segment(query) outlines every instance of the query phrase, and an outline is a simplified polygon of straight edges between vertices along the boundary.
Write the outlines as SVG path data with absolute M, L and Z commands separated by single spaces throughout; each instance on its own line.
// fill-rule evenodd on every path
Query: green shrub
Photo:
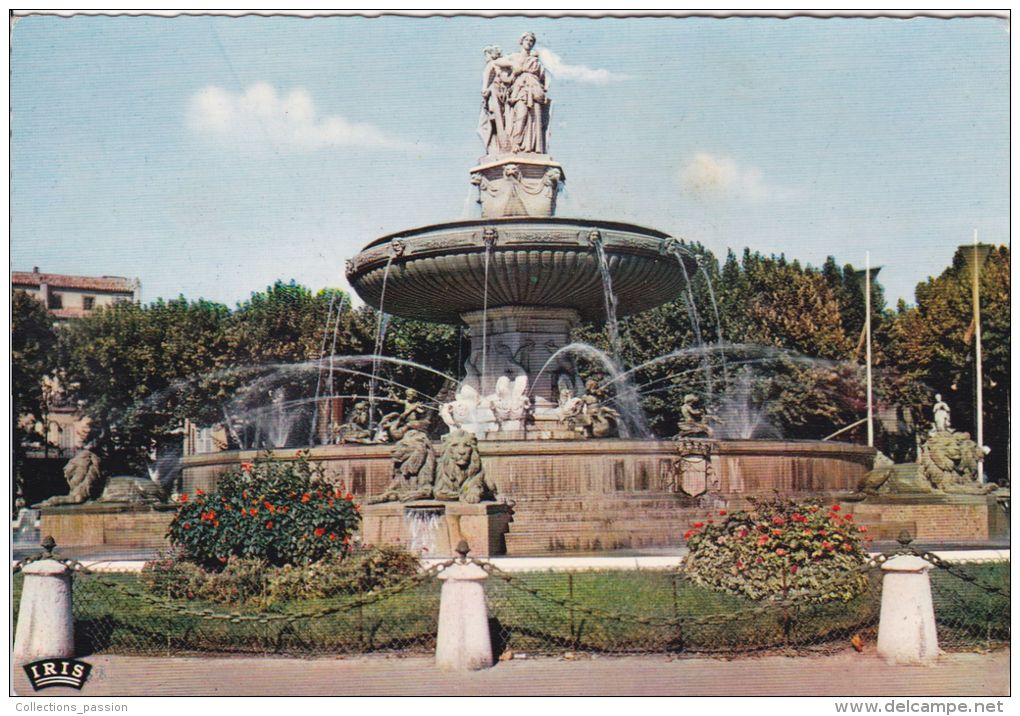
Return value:
M 140 575 L 141 584 L 152 593 L 172 599 L 204 601 L 226 604 L 245 604 L 252 607 L 261 608 L 282 602 L 330 598 L 343 595 L 367 593 L 405 580 L 418 572 L 419 562 L 415 555 L 401 547 L 385 546 L 355 549 L 344 559 L 328 558 L 310 564 L 274 566 L 261 559 L 231 557 L 216 570 L 207 570 L 192 562 L 180 559 L 180 554 L 172 552 L 146 564 Z
M 323 480 L 321 468 L 312 468 L 307 452 L 299 451 L 297 461 L 280 462 L 268 458 L 241 466 L 221 476 L 217 491 L 209 494 L 197 489 L 192 497 L 184 493 L 179 499 L 181 504 L 168 530 L 170 543 L 182 551 L 184 558 L 210 569 L 221 568 L 233 557 L 262 560 L 272 565 L 305 564 L 331 557 L 341 558 L 350 550 L 350 538 L 360 518 L 352 495 L 337 489 Z
M 326 598 L 342 594 L 353 594 L 364 593 L 389 586 L 415 575 L 420 567 L 416 556 L 402 547 L 383 546 L 355 550 L 348 558 L 340 562 L 327 560 L 303 567 L 284 567 L 273 572 L 269 579 L 266 596 L 268 602 Z
M 712 589 L 741 595 L 758 600 L 780 595 L 795 597 L 799 593 L 815 593 L 806 601 L 821 602 L 837 599 L 847 602 L 867 588 L 867 578 L 858 568 L 867 560 L 864 535 L 867 528 L 856 526 L 852 514 L 842 514 L 839 504 L 824 508 L 816 502 L 797 503 L 787 500 L 755 501 L 751 510 L 731 513 L 719 510 L 720 523 L 708 519 L 708 524 L 696 523 L 684 536 L 690 551 L 684 566 L 685 573 L 695 582 Z

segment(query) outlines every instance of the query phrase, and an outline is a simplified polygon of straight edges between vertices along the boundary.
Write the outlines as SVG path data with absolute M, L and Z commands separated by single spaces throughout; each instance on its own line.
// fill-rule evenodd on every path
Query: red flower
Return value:
M 764 545 L 769 541 L 769 537 L 765 535 L 763 535 L 759 537 L 757 541 L 758 545 Z
M 844 520 L 849 521 L 847 522 L 852 522 L 855 516 L 851 513 L 844 516 Z
M 180 495 L 179 500 L 180 502 L 185 503 L 188 501 L 188 495 L 189 494 L 185 493 Z
M 334 541 L 337 539 L 337 535 L 334 533 L 330 533 L 329 535 L 329 539 L 332 541 Z
M 183 529 L 187 530 L 191 528 L 191 524 L 189 523 L 185 523 L 182 525 Z
M 246 473 L 250 472 L 254 466 L 252 463 L 245 462 L 240 465 L 241 470 Z
M 692 525 L 694 529 L 699 529 L 703 527 L 705 523 L 700 522 L 696 522 Z
M 818 535 L 819 535 L 824 537 L 828 535 L 828 531 L 827 530 L 821 529 L 822 530 L 818 530 Z
M 300 501 L 304 504 L 309 502 L 311 498 L 310 494 L 306 493 L 304 493 Z
M 693 535 L 694 537 L 695 531 L 693 530 L 689 530 L 685 532 L 683 536 L 684 540 L 690 540 Z
M 275 507 L 269 502 L 264 500 L 263 504 L 268 511 L 272 513 L 273 512 L 275 512 Z
M 316 537 L 320 537 L 324 535 L 325 533 L 325 529 L 321 527 L 319 527 L 314 530 L 314 534 Z
M 798 565 L 794 564 L 790 566 L 790 571 L 792 574 L 796 574 L 799 568 Z
M 844 543 L 843 543 L 842 547 L 844 551 L 848 552 L 852 551 L 852 546 L 850 543 L 846 542 Z
M 804 523 L 807 521 L 807 518 L 803 515 L 799 513 L 795 513 L 791 516 L 791 520 L 795 522 Z
M 747 529 L 741 529 L 739 533 L 739 537 L 744 538 L 748 536 L 749 532 Z
M 201 496 L 205 494 L 205 492 L 201 489 L 196 489 L 195 493 L 197 496 Z
M 218 528 L 220 523 L 219 522 L 218 520 L 214 520 L 213 523 L 214 528 Z
M 736 566 L 738 570 L 742 570 L 744 568 L 744 564 L 739 558 L 736 562 Z
M 803 536 L 811 536 L 815 533 L 810 529 L 805 529 L 801 532 Z
M 709 524 L 714 524 L 714 520 L 710 519 L 708 519 L 707 522 Z
M 772 536 L 773 536 L 777 537 L 782 536 L 783 532 L 782 530 L 778 529 L 773 529 L 771 532 Z
M 756 559 L 756 563 L 758 564 L 762 564 L 764 561 L 762 557 L 760 556 L 759 555 Z
M 348 492 L 345 497 L 344 499 L 348 501 L 352 501 L 354 500 L 354 496 L 353 494 Z
M 779 549 L 776 549 L 776 554 L 779 556 L 783 556 L 786 554 L 786 550 L 781 548 L 777 548 Z
M 343 544 L 348 545 L 350 544 L 350 536 L 346 534 L 343 540 Z
M 869 530 L 868 529 L 867 527 L 862 525 L 858 527 L 859 532 L 864 533 L 865 533 Z
M 777 515 L 772 518 L 772 524 L 780 526 L 785 524 L 785 519 L 782 517 Z
M 724 509 L 722 509 L 718 511 L 719 516 L 725 516 L 727 515 L 727 511 Z
M 270 521 L 267 521 L 265 524 L 266 529 L 272 529 L 273 525 L 273 523 L 270 519 Z
M 834 512 L 839 512 L 841 509 L 840 505 L 836 504 L 831 507 L 831 511 Z
M 256 508 L 252 508 L 249 510 L 249 514 L 253 517 L 257 515 L 258 511 L 258 509 Z
M 828 551 L 832 551 L 835 549 L 835 545 L 827 541 L 823 541 L 821 545 L 822 548 Z

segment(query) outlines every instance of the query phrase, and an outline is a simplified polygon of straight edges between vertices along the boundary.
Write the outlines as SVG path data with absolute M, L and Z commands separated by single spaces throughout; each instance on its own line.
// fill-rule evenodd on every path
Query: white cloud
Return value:
M 612 82 L 629 80 L 632 76 L 614 72 L 601 68 L 595 69 L 582 65 L 572 65 L 565 63 L 559 55 L 547 49 L 543 48 L 538 50 L 539 57 L 548 71 L 558 79 L 598 84 L 606 84 Z
M 352 122 L 339 115 L 319 116 L 309 93 L 300 87 L 282 95 L 270 84 L 258 83 L 249 86 L 244 93 L 236 93 L 214 86 L 205 87 L 191 96 L 186 119 L 187 125 L 195 131 L 247 146 L 304 151 L 351 146 L 358 146 L 397 150 L 418 148 L 414 144 L 391 136 L 370 124 Z
M 706 152 L 698 152 L 684 162 L 679 169 L 680 184 L 684 191 L 693 196 L 706 199 L 719 198 L 740 199 L 754 202 L 789 198 L 797 193 L 794 189 L 765 184 L 761 170 L 753 166 L 742 166 L 730 157 L 714 155 Z

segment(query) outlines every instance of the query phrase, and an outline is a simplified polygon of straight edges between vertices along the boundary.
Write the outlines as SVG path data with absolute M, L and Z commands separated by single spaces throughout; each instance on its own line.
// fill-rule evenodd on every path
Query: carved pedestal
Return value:
M 538 217 L 554 216 L 557 195 L 564 176 L 562 166 L 543 153 L 523 155 L 505 155 L 499 158 L 485 157 L 481 164 L 471 170 L 472 182 L 479 187 L 479 202 L 482 206 L 482 218 L 495 218 L 521 216 Z
M 405 503 L 386 503 L 363 506 L 362 511 L 362 541 L 368 544 L 397 544 L 422 553 L 426 557 L 452 557 L 454 549 L 461 539 L 466 540 L 473 556 L 488 557 L 506 553 L 505 537 L 512 519 L 512 510 L 509 505 L 493 502 L 474 504 L 424 500 Z M 432 544 L 421 545 L 424 541 Z M 420 550 L 423 545 L 427 551 Z
M 497 379 L 504 375 L 512 379 L 523 370 L 528 376 L 528 385 L 535 402 L 536 412 L 555 405 L 557 396 L 556 379 L 571 368 L 571 356 L 562 354 L 539 374 L 551 356 L 558 350 L 569 343 L 569 332 L 581 319 L 575 309 L 532 306 L 502 306 L 489 308 L 484 314 L 481 310 L 464 313 L 460 316 L 470 329 L 471 343 L 471 363 L 481 376 L 481 393 L 488 396 L 494 392 Z M 483 336 L 486 350 L 483 358 Z

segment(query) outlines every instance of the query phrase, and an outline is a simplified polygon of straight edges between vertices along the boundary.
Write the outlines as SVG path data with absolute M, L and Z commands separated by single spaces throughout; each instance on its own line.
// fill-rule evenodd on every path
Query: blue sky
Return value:
M 976 227 L 983 242 L 1009 243 L 1009 36 L 1006 21 L 995 19 L 670 19 L 77 17 L 20 18 L 11 35 L 11 261 L 15 270 L 140 277 L 145 301 L 182 294 L 234 304 L 280 277 L 314 287 L 343 286 L 344 260 L 382 233 L 474 215 L 467 171 L 483 152 L 476 131 L 484 47 L 495 43 L 510 53 L 524 29 L 534 30 L 552 77 L 552 155 L 564 165 L 568 182 L 558 215 L 630 221 L 704 243 L 720 258 L 745 246 L 818 265 L 831 253 L 841 263 L 862 264 L 869 250 L 891 303 L 943 268 Z

